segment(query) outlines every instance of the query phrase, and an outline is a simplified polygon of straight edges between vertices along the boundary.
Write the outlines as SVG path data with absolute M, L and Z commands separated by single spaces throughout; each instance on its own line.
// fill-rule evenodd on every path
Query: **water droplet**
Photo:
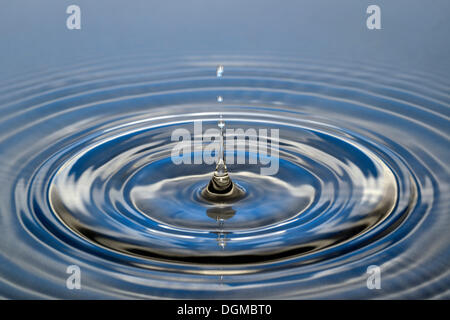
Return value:
M 222 76 L 224 69 L 223 65 L 218 65 L 220 66 L 217 66 L 216 72 L 216 76 L 219 78 L 222 77 Z
M 217 99 L 218 102 L 222 102 L 223 101 L 223 97 L 222 96 L 218 96 Z
M 219 119 L 218 126 L 221 130 L 222 132 L 223 130 L 223 129 L 225 126 L 225 122 L 224 122 L 222 114 L 220 114 Z M 222 133 L 222 138 L 223 136 L 223 131 Z

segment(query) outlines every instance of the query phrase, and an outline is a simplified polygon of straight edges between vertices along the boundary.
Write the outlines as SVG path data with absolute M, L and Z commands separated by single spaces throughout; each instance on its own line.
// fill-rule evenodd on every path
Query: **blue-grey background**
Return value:
M 0 2 L 0 78 L 54 66 L 65 65 L 90 57 L 135 54 L 169 54 L 205 53 L 284 54 L 310 58 L 340 59 L 378 62 L 447 75 L 449 69 L 449 39 L 450 23 L 447 16 L 450 11 L 450 0 L 427 1 L 423 0 L 340 0 L 245 0 L 126 0 L 41 0 L 37 1 L 16 0 Z M 66 8 L 71 4 L 80 5 L 82 13 L 82 30 L 68 30 L 66 26 Z M 366 25 L 366 9 L 371 3 L 381 6 L 382 30 L 367 30 Z

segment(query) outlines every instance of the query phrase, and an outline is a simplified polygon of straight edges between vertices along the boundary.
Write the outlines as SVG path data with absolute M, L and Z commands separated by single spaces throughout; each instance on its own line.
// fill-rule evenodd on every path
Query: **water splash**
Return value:
M 227 81 L 227 100 L 234 102 L 227 109 L 211 100 L 211 96 L 223 94 L 221 84 L 211 80 L 210 73 L 217 63 L 201 57 L 190 59 L 124 59 L 99 65 L 85 61 L 79 77 L 73 77 L 73 69 L 26 76 L 26 82 L 11 81 L 0 90 L 0 152 L 0 179 L 2 183 L 0 219 L 0 292 L 2 297 L 21 298 L 69 297 L 65 286 L 67 265 L 78 264 L 88 280 L 79 294 L 85 298 L 209 298 L 213 292 L 215 298 L 327 298 L 331 299 L 398 298 L 448 298 L 448 262 L 450 258 L 448 200 L 448 111 L 449 107 L 448 80 L 438 76 L 388 67 L 261 57 L 234 57 L 233 77 Z M 202 165 L 175 165 L 170 159 L 172 130 L 190 128 L 196 120 L 202 120 L 207 127 L 217 128 L 217 114 L 223 114 L 227 128 L 280 128 L 280 171 L 272 177 L 260 176 L 259 165 L 234 165 L 227 161 L 227 171 L 235 184 L 245 191 L 245 197 L 230 203 L 205 200 L 201 193 L 211 179 L 211 167 Z M 381 266 L 386 285 L 380 290 L 367 290 L 366 271 L 369 265 Z
M 225 159 L 225 143 L 224 134 L 225 122 L 221 114 L 217 125 L 220 129 L 219 140 L 219 149 L 216 162 L 216 167 L 213 176 L 206 187 L 202 192 L 203 197 L 208 200 L 216 202 L 224 202 L 235 201 L 241 198 L 245 195 L 244 191 L 233 183 L 229 175 Z
M 229 175 L 225 161 L 225 141 L 224 134 L 225 122 L 221 113 L 219 119 L 217 126 L 220 128 L 219 141 L 219 149 L 216 162 L 216 167 L 212 177 L 205 189 L 201 193 L 204 198 L 210 201 L 217 202 L 224 202 L 235 201 L 245 196 L 244 191 L 233 183 Z M 223 65 L 219 65 L 216 70 L 217 77 L 222 77 L 224 68 Z M 218 96 L 216 101 L 221 102 L 223 101 L 222 96 Z

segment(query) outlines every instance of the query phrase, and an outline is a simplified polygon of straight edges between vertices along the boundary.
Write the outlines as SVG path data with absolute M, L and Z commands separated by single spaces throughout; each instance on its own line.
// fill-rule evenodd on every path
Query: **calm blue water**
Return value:
M 382 6 L 385 23 L 377 35 L 364 30 L 364 4 L 344 0 L 340 6 L 326 1 L 316 4 L 262 2 L 256 15 L 253 4 L 199 4 L 198 11 L 180 2 L 178 10 L 163 4 L 153 6 L 139 1 L 117 13 L 118 0 L 102 10 L 98 4 L 80 3 L 85 20 L 79 33 L 65 30 L 65 4 L 56 6 L 44 1 L 41 7 L 22 7 L 8 3 L 0 15 L 2 38 L 0 100 L 0 296 L 4 298 L 358 298 L 449 298 L 450 221 L 449 212 L 449 107 L 448 46 L 445 33 L 448 27 L 442 7 L 423 8 L 420 1 L 410 1 L 410 16 L 401 16 L 400 4 Z M 211 177 L 214 165 L 176 165 L 171 161 L 172 131 L 179 128 L 193 129 L 194 120 L 203 120 L 204 130 L 216 127 L 221 114 L 228 128 L 279 129 L 279 172 L 272 176 L 260 176 L 260 165 L 227 165 L 233 181 L 246 192 L 245 197 L 224 207 L 205 202 L 199 194 Z M 67 266 L 76 264 L 81 268 L 81 290 L 66 289 Z M 381 266 L 381 290 L 367 289 L 367 266 Z M 422 14 L 427 22 L 414 36 L 402 24 Z M 49 18 L 27 33 L 17 34 L 37 22 L 31 11 Z M 270 14 L 278 23 L 273 29 L 262 23 Z M 223 77 L 216 78 L 216 65 L 224 64 Z M 327 29 L 317 24 L 315 15 L 323 18 Z M 339 14 L 349 17 L 342 23 Z M 205 22 L 212 27 L 204 31 Z

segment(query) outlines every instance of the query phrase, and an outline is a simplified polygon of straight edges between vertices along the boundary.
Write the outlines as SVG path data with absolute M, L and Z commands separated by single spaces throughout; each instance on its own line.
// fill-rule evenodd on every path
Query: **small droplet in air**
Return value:
M 223 139 L 223 131 L 222 131 L 225 126 L 225 122 L 224 122 L 222 114 L 220 114 L 219 119 L 218 126 L 221 130 L 221 136 Z
M 219 78 L 222 77 L 222 76 L 224 69 L 223 65 L 218 65 L 220 66 L 217 66 L 216 72 L 216 76 Z
M 218 96 L 217 98 L 217 102 L 222 102 L 223 101 L 223 97 L 222 96 Z

